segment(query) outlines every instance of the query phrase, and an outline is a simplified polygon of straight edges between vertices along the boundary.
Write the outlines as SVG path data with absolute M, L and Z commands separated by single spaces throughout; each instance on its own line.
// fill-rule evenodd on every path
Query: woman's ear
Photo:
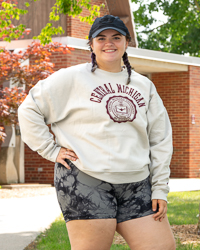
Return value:
M 125 51 L 128 47 L 128 43 L 130 43 L 126 40 Z

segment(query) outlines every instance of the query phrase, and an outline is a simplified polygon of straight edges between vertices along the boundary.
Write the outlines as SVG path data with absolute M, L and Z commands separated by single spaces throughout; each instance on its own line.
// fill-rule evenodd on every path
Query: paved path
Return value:
M 174 178 L 171 178 L 169 182 L 170 192 L 188 191 L 195 191 L 200 190 L 200 179 L 194 178 L 189 179 L 183 178 L 178 179 Z
M 57 201 L 56 194 L 55 195 L 41 196 L 32 197 L 26 198 L 19 198 L 1 199 L 0 202 L 0 250 L 22 250 L 30 243 L 35 239 L 37 235 L 51 224 L 61 213 L 60 208 Z
M 37 235 L 51 224 L 61 213 L 59 206 L 57 201 L 56 194 L 51 195 L 43 196 L 38 196 L 26 198 L 17 198 L 1 199 L 0 202 L 0 250 L 22 250 L 30 243 L 35 239 Z M 200 179 L 170 179 L 169 185 L 171 192 L 180 191 L 187 191 L 200 190 Z

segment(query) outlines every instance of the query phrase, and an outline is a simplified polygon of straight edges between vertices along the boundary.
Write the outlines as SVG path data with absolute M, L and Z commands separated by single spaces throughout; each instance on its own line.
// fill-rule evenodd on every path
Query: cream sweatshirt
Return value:
M 59 70 L 46 79 L 38 82 L 30 91 L 24 102 L 20 105 L 18 113 L 22 139 L 32 150 L 36 151 L 43 157 L 50 161 L 55 162 L 58 154 L 61 147 L 65 147 L 74 151 L 77 155 L 79 159 L 73 162 L 80 170 L 93 177 L 115 184 L 135 182 L 143 180 L 150 174 L 152 187 L 152 199 L 160 199 L 167 200 L 167 195 L 169 191 L 168 183 L 170 171 L 169 166 L 171 160 L 172 150 L 172 131 L 167 112 L 160 97 L 159 96 L 153 83 L 147 78 L 133 71 L 130 84 L 126 85 L 128 75 L 126 69 L 118 73 L 112 73 L 97 68 L 93 74 L 91 71 L 91 63 L 86 63 L 75 66 Z M 50 125 L 55 137 L 55 141 L 47 125 Z

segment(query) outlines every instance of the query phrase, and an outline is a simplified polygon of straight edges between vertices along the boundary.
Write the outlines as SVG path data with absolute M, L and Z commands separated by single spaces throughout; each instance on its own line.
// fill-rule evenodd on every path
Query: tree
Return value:
M 87 22 L 92 25 L 95 16 L 100 16 L 100 8 L 105 6 L 104 4 L 91 6 L 91 0 L 56 0 L 56 2 L 52 8 L 52 10 L 49 14 L 49 21 L 43 29 L 42 29 L 40 34 L 33 39 L 39 39 L 43 45 L 52 42 L 52 36 L 57 34 L 61 34 L 65 32 L 61 26 L 53 27 L 52 21 L 59 21 L 61 14 L 72 16 L 78 16 L 82 22 Z M 24 33 L 28 34 L 30 31 L 30 29 L 25 27 L 25 25 L 21 24 L 15 27 L 12 22 L 14 19 L 19 20 L 21 16 L 27 14 L 29 10 L 17 8 L 17 0 L 0 0 L 0 39 L 7 41 L 11 41 L 11 40 L 20 38 Z M 87 9 L 90 13 L 87 17 L 82 17 L 81 14 L 83 8 Z M 28 0 L 24 3 L 24 7 L 29 7 L 31 1 L 37 2 L 41 0 Z
M 50 56 L 55 52 L 60 52 L 65 54 L 70 53 L 72 49 L 66 46 L 59 43 L 51 43 L 44 46 L 37 42 L 33 42 L 26 50 L 15 53 L 6 49 L 2 49 L 0 55 L 0 143 L 4 140 L 6 136 L 4 126 L 18 123 L 17 110 L 19 106 L 23 101 L 29 91 L 38 81 L 46 78 L 54 72 L 54 64 L 50 60 Z M 3 84 L 7 81 L 12 81 L 13 88 L 3 88 Z M 29 59 L 29 65 L 22 64 L 27 61 Z M 25 88 L 21 87 L 25 85 Z
M 64 31 L 61 26 L 53 27 L 51 21 L 59 21 L 61 14 L 66 14 L 70 16 L 78 16 L 81 21 L 92 24 L 94 17 L 99 16 L 100 14 L 100 8 L 105 6 L 102 4 L 99 6 L 95 5 L 91 6 L 91 0 L 56 0 L 51 12 L 49 14 L 49 21 L 38 36 L 33 38 L 39 39 L 42 44 L 35 42 L 26 50 L 18 53 L 14 53 L 3 48 L 0 48 L 0 144 L 6 137 L 4 125 L 16 124 L 18 123 L 17 110 L 20 104 L 22 103 L 31 87 L 32 87 L 40 80 L 44 79 L 54 72 L 53 68 L 54 66 L 50 61 L 50 55 L 54 52 L 59 51 L 63 53 L 67 53 L 71 50 L 66 46 L 56 43 L 52 43 L 52 36 L 56 34 L 62 34 Z M 22 24 L 16 26 L 13 24 L 13 20 L 19 20 L 21 16 L 28 13 L 28 9 L 21 9 L 17 7 L 17 0 L 0 0 L 0 40 L 9 41 L 16 39 L 23 38 L 23 34 L 27 34 L 31 31 Z M 7 80 L 12 80 L 12 84 L 17 85 L 13 88 L 3 88 L 3 83 Z M 84 7 L 91 13 L 87 17 L 82 17 L 81 13 Z M 24 7 L 28 8 L 31 1 L 41 1 L 39 0 L 26 0 L 24 3 Z M 23 62 L 29 59 L 31 64 L 28 66 L 23 65 Z M 26 90 L 18 86 L 23 84 L 26 86 Z
M 200 0 L 156 0 L 154 1 L 150 0 L 133 0 L 131 1 L 139 5 L 139 8 L 133 12 L 134 16 L 134 20 L 136 25 L 136 32 L 139 28 L 143 30 L 137 32 L 137 38 L 139 43 L 139 47 L 147 49 L 155 50 L 173 53 L 182 54 L 189 53 L 189 55 L 194 56 L 200 57 Z M 161 10 L 168 21 L 161 23 L 163 24 L 155 25 L 158 18 L 158 15 L 155 15 Z

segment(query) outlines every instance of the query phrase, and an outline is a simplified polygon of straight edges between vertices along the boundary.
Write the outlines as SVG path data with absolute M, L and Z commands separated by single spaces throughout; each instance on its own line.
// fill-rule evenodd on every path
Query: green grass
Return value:
M 200 191 L 191 191 L 189 192 L 175 192 L 169 193 L 168 198 L 168 203 L 169 201 L 168 207 L 168 211 L 167 213 L 170 224 L 178 225 L 189 224 L 196 224 L 198 223 L 198 219 L 197 215 L 199 214 L 200 192 Z
M 56 221 L 52 223 L 51 227 L 37 237 L 36 242 L 37 240 L 37 250 L 71 250 L 70 244 L 67 232 L 66 225 L 64 221 L 63 216 L 60 216 L 60 217 L 56 219 Z M 110 250 L 127 250 L 131 249 L 127 246 L 129 245 L 115 245 L 113 244 Z
M 69 239 L 67 233 L 66 225 L 64 221 L 62 216 L 60 216 L 60 217 L 56 219 L 56 221 L 52 223 L 51 227 L 37 237 L 37 249 L 40 250 L 69 250 L 71 249 Z
M 110 249 L 111 250 L 130 250 L 129 246 L 127 245 L 117 245 L 119 244 L 115 245 L 113 244 Z
M 173 192 L 169 194 L 168 199 L 169 202 L 168 207 L 168 217 L 171 225 L 176 224 L 174 225 L 191 224 L 197 224 L 198 220 L 197 214 L 199 213 L 200 191 L 196 191 L 192 192 Z M 71 249 L 68 237 L 67 232 L 66 226 L 62 216 L 61 216 L 53 223 L 52 223 L 51 227 L 37 237 L 37 250 L 69 250 Z M 200 244 L 196 246 L 189 244 L 185 245 L 181 244 L 179 240 L 177 242 L 177 246 L 176 250 L 195 250 L 200 249 Z M 115 245 L 113 244 L 110 250 L 126 250 L 131 249 L 126 245 Z
M 179 239 L 176 243 L 176 250 L 199 250 L 200 249 L 200 245 L 195 246 L 192 244 L 190 244 L 184 245 L 180 243 L 180 241 Z

